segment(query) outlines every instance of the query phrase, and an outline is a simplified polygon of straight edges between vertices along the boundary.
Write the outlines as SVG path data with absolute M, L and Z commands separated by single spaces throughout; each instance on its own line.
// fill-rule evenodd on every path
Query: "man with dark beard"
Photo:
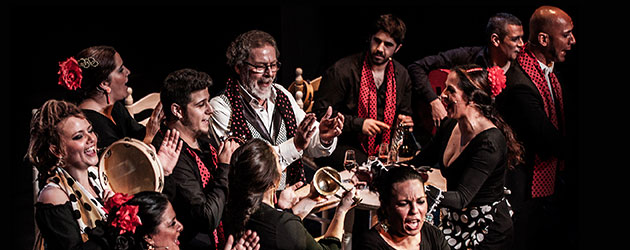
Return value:
M 404 21 L 390 14 L 379 16 L 369 36 L 369 46 L 366 51 L 343 58 L 338 61 L 324 72 L 313 106 L 313 110 L 319 117 L 326 113 L 329 106 L 344 116 L 345 121 L 343 134 L 339 139 L 339 144 L 331 156 L 324 159 L 319 159 L 322 164 L 334 166 L 343 166 L 344 155 L 347 150 L 351 149 L 355 151 L 357 163 L 364 162 L 369 155 L 376 155 L 380 143 L 390 143 L 390 131 L 395 123 L 402 123 L 406 126 L 414 126 L 411 117 L 411 81 L 406 68 L 391 57 L 401 48 L 406 30 Z
M 306 114 L 297 104 L 294 98 L 282 85 L 274 83 L 280 64 L 278 60 L 279 52 L 274 38 L 264 31 L 252 30 L 238 36 L 231 44 L 226 53 L 228 65 L 234 70 L 234 77 L 229 79 L 224 93 L 213 98 L 210 103 L 214 110 L 211 119 L 211 125 L 215 140 L 220 141 L 227 137 L 233 136 L 245 139 L 260 138 L 271 144 L 276 151 L 283 170 L 279 188 L 281 190 L 290 185 L 299 185 L 306 182 L 301 158 L 304 154 L 314 157 L 328 156 L 336 148 L 336 137 L 341 133 L 343 126 L 343 116 L 332 116 L 332 109 L 318 122 L 314 114 Z

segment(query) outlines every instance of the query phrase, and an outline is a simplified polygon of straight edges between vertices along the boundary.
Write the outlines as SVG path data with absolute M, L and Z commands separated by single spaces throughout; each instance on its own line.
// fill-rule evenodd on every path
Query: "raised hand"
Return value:
M 285 188 L 280 194 L 278 198 L 278 206 L 282 209 L 288 209 L 292 208 L 295 204 L 299 202 L 300 197 L 294 192 L 305 184 L 301 181 Z
M 157 157 L 161 164 L 164 172 L 164 175 L 167 176 L 171 174 L 178 160 L 182 149 L 183 141 L 179 139 L 180 135 L 179 131 L 173 129 L 169 129 L 166 133 L 161 145 L 157 153 Z
M 308 113 L 302 121 L 298 126 L 295 133 L 294 140 L 294 145 L 298 151 L 304 150 L 309 144 L 312 136 L 316 129 L 313 125 L 316 120 L 316 116 L 312 113 Z
M 321 141 L 327 144 L 332 143 L 333 139 L 338 136 L 342 133 L 344 121 L 344 117 L 341 113 L 337 113 L 336 117 L 331 117 L 333 112 L 332 107 L 329 106 L 327 112 L 321 120 L 319 126 L 319 133 Z

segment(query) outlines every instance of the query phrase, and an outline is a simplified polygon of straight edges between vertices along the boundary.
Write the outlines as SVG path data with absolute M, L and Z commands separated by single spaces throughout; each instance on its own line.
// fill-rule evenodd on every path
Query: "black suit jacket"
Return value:
M 530 193 L 531 184 L 533 173 L 533 167 L 536 154 L 543 159 L 554 156 L 563 159 L 565 156 L 567 148 L 567 141 L 563 133 L 553 125 L 545 111 L 542 97 L 537 88 L 533 82 L 518 63 L 514 61 L 512 66 L 506 73 L 506 87 L 496 98 L 496 108 L 505 121 L 512 129 L 517 138 L 523 145 L 525 152 L 524 158 L 525 162 L 523 166 L 516 166 L 523 176 L 519 177 L 524 179 L 518 180 L 518 184 L 523 186 L 525 194 Z
M 180 156 L 173 173 L 165 178 L 165 186 L 162 192 L 167 195 L 176 213 L 178 220 L 183 224 L 184 229 L 179 238 L 184 249 L 192 249 L 191 242 L 198 233 L 210 234 L 220 223 L 226 202 L 228 187 L 228 180 L 229 164 L 219 164 L 215 171 L 211 162 L 209 149 L 210 143 L 210 139 L 198 138 L 201 151 L 190 148 L 185 142 L 183 145 Z M 189 149 L 194 150 L 212 174 L 213 178 L 203 189 L 200 171 L 195 160 L 188 152 Z M 166 131 L 164 126 L 156 135 L 152 143 L 157 149 L 163 140 L 163 131 Z M 208 249 L 215 248 L 211 244 Z

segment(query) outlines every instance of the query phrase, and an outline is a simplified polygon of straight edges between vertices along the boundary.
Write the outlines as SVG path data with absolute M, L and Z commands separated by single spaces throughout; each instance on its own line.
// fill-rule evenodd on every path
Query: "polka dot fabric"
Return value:
M 553 93 L 550 90 L 537 60 L 532 53 L 532 52 L 526 49 L 524 53 L 520 53 L 517 59 L 520 65 L 538 89 L 543 101 L 545 111 L 549 119 L 557 129 L 563 130 L 564 116 L 562 96 L 562 90 L 557 78 L 552 71 L 549 76 Z M 543 159 L 536 155 L 534 167 L 532 186 L 532 198 L 551 196 L 554 192 L 555 179 L 557 167 L 563 163 L 555 157 Z M 557 103 L 554 103 L 554 98 Z
M 231 106 L 232 112 L 230 120 L 230 129 L 234 136 L 249 139 L 253 137 L 252 133 L 247 124 L 243 114 L 243 102 L 238 89 L 238 83 L 231 79 L 228 79 L 226 90 L 226 95 Z M 277 111 L 280 113 L 286 128 L 286 139 L 294 137 L 297 126 L 295 116 L 288 97 L 281 91 L 276 91 L 276 98 L 275 103 Z M 287 183 L 291 185 L 299 181 L 306 183 L 302 161 L 298 160 L 287 167 Z
M 47 186 L 52 185 L 57 186 L 67 194 L 71 203 L 73 216 L 77 223 L 81 232 L 82 239 L 87 242 L 88 238 L 88 232 L 98 224 L 102 223 L 106 217 L 106 213 L 103 207 L 101 196 L 102 194 L 102 187 L 96 176 L 97 171 L 96 167 L 92 167 L 88 168 L 88 179 L 91 187 L 96 193 L 97 197 L 93 197 L 80 183 L 76 182 L 72 176 L 62 168 L 59 167 L 54 170 L 55 174 L 47 180 Z
M 209 170 L 198 155 L 194 151 L 187 147 L 187 152 L 194 158 L 198 167 L 202 181 L 202 187 L 205 188 L 206 186 L 213 178 Z M 222 249 L 225 244 L 225 239 L 223 226 L 221 221 L 219 225 L 212 233 L 214 239 L 215 249 Z M 216 170 L 218 164 L 218 156 L 216 150 L 210 144 L 210 149 L 212 157 L 212 162 Z
M 370 65 L 369 65 L 367 57 L 364 60 L 360 82 L 358 116 L 362 118 L 366 118 L 377 119 L 377 91 L 376 86 Z M 395 80 L 393 63 L 390 59 L 386 68 L 387 89 L 386 94 L 386 100 L 384 112 L 384 122 L 391 126 L 394 121 L 396 109 L 396 84 Z M 377 149 L 376 136 L 368 136 L 361 135 L 359 139 L 365 152 L 369 155 L 377 155 Z M 390 142 L 390 130 L 385 128 L 382 132 L 382 142 Z

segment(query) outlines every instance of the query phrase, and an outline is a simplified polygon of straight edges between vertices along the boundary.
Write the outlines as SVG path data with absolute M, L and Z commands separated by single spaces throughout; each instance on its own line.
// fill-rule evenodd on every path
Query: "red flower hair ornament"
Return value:
M 59 72 L 58 70 L 59 79 L 58 84 L 63 86 L 69 90 L 76 90 L 77 88 L 81 88 L 82 74 L 82 70 L 77 61 L 74 57 L 71 57 L 66 60 L 62 62 L 59 62 Z
M 137 215 L 139 208 L 137 205 L 130 205 L 124 204 L 129 200 L 133 198 L 133 195 L 128 195 L 120 193 L 117 193 L 107 201 L 104 208 L 107 213 L 109 217 L 110 225 L 120 230 L 118 234 L 123 234 L 127 232 L 135 233 L 136 227 L 142 224 L 138 215 Z M 115 214 L 109 214 L 111 210 L 117 207 L 119 207 Z

